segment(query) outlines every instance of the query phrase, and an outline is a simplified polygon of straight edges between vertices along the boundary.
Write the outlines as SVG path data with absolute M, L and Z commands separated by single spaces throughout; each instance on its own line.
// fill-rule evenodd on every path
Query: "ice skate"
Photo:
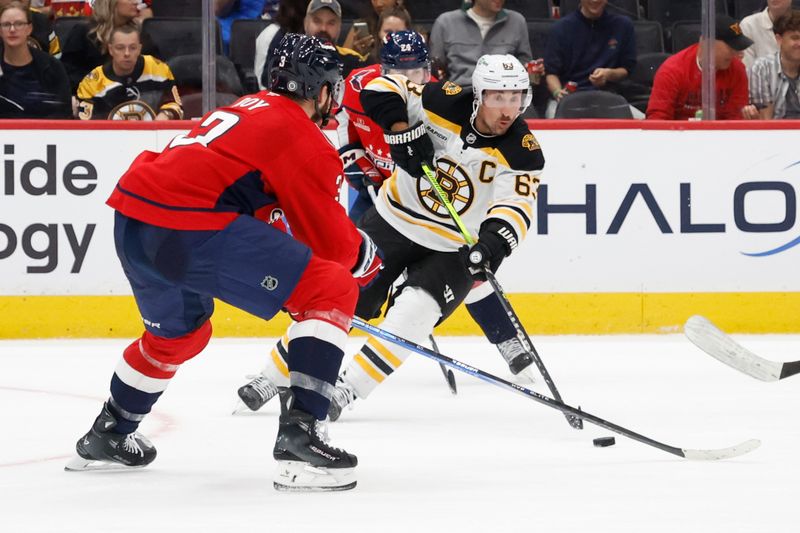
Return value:
M 333 422 L 339 419 L 345 407 L 352 409 L 352 405 L 357 396 L 352 386 L 340 377 L 338 376 L 336 386 L 332 395 L 330 406 L 328 412 L 328 419 Z
M 532 355 L 524 347 L 520 339 L 515 337 L 506 341 L 496 344 L 498 349 L 507 363 L 512 374 L 519 375 L 532 382 L 534 381 L 534 377 L 531 366 L 533 362 Z
M 293 408 L 294 398 L 290 390 L 284 389 L 280 391 L 281 411 L 278 434 L 273 452 L 273 456 L 278 463 L 274 484 L 275 489 L 282 491 L 340 491 L 352 489 L 356 486 L 354 469 L 357 464 L 357 457 L 327 443 L 326 426 L 312 415 L 301 410 Z
M 77 456 L 70 461 L 64 468 L 68 471 L 108 470 L 127 470 L 141 468 L 151 463 L 156 458 L 156 449 L 148 439 L 137 432 L 125 434 L 111 432 L 118 422 L 109 410 L 108 405 L 104 404 L 103 408 L 89 432 L 79 439 L 76 445 Z
M 238 389 L 237 393 L 240 399 L 237 405 L 234 409 L 233 414 L 243 413 L 247 410 L 255 412 L 265 405 L 267 402 L 278 394 L 279 388 L 268 378 L 262 375 L 256 376 L 247 376 L 253 380 Z

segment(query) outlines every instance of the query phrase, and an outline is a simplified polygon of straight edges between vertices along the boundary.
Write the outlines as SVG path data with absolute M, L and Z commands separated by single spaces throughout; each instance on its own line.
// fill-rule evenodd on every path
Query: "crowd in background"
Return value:
M 217 105 L 227 104 L 242 94 L 262 89 L 268 81 L 263 67 L 285 32 L 306 33 L 335 42 L 347 74 L 354 69 L 379 62 L 380 43 L 388 32 L 414 28 L 427 38 L 436 77 L 467 86 L 477 58 L 486 53 L 510 53 L 527 66 L 536 96 L 525 118 L 618 118 L 701 119 L 702 44 L 699 40 L 699 1 L 672 0 L 672 11 L 685 2 L 695 20 L 671 20 L 658 10 L 664 0 L 282 0 L 213 0 L 218 26 Z M 0 0 L 0 118 L 59 118 L 137 120 L 171 120 L 201 116 L 200 0 L 111 0 L 77 1 L 55 0 Z M 793 9 L 792 0 L 717 0 L 716 41 L 712 43 L 716 74 L 716 119 L 775 119 L 800 117 L 798 74 L 800 67 L 800 11 Z

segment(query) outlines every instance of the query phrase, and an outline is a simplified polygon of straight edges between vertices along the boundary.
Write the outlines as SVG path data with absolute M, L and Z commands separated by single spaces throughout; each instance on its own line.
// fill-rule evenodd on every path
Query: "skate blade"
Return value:
M 254 412 L 246 406 L 246 404 L 239 399 L 236 404 L 231 414 L 236 415 Z
M 76 455 L 64 466 L 64 470 L 72 472 L 99 471 L 129 471 L 142 469 L 147 465 L 129 466 L 114 462 L 88 459 Z
M 536 376 L 534 372 L 533 365 L 530 365 L 521 371 L 515 376 L 517 380 L 525 383 L 532 384 L 536 383 Z
M 350 490 L 356 486 L 356 482 L 354 468 L 341 468 L 331 469 L 320 467 L 315 467 L 307 463 L 298 461 L 278 461 L 278 467 L 272 484 L 276 490 L 284 492 L 326 492 Z

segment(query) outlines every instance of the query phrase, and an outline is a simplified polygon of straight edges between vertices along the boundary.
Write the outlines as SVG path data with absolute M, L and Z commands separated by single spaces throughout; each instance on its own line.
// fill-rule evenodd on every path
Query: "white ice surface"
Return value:
M 232 417 L 236 389 L 260 366 L 273 340 L 214 339 L 206 351 L 183 367 L 141 428 L 158 448 L 158 459 L 145 470 L 119 473 L 66 473 L 62 466 L 98 412 L 125 341 L 4 341 L 0 350 L 0 532 L 226 532 L 230 531 L 405 532 L 451 531 L 780 533 L 800 531 L 796 509 L 800 482 L 800 376 L 775 383 L 760 383 L 718 363 L 679 336 L 541 337 L 534 340 L 567 403 L 665 443 L 684 448 L 722 448 L 750 438 L 761 438 L 763 446 L 747 456 L 723 462 L 691 462 L 616 435 L 616 446 L 594 449 L 591 438 L 612 434 L 590 425 L 581 433 L 570 428 L 558 411 L 457 372 L 459 396 L 451 396 L 436 364 L 416 355 L 394 376 L 330 428 L 333 443 L 359 455 L 358 487 L 349 493 L 287 494 L 273 491 L 271 450 L 276 430 L 278 405 L 272 402 L 257 414 Z M 495 350 L 481 340 L 441 338 L 442 352 L 504 377 L 510 377 Z M 754 352 L 775 360 L 800 359 L 800 336 L 736 336 Z M 534 389 L 545 393 L 541 380 Z

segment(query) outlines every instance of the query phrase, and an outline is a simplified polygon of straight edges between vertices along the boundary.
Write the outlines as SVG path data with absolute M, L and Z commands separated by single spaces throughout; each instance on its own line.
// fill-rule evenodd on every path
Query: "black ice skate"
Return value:
M 242 403 L 251 411 L 257 411 L 278 394 L 279 388 L 269 379 L 262 375 L 258 375 L 248 383 L 239 388 L 237 393 Z M 235 415 L 243 410 L 238 407 L 234 411 Z
M 528 368 L 533 363 L 533 359 L 528 350 L 526 350 L 519 338 L 515 337 L 506 341 L 496 344 L 498 349 L 507 363 L 512 374 L 516 375 Z M 532 374 L 529 372 L 524 375 L 533 381 Z
M 89 431 L 76 444 L 77 456 L 65 466 L 65 470 L 72 471 L 101 470 L 119 470 L 141 468 L 151 463 L 156 458 L 156 449 L 148 439 L 137 432 L 126 434 L 115 433 L 111 431 L 117 424 L 117 420 L 109 410 L 106 403 Z
M 336 386 L 332 395 L 328 413 L 329 420 L 333 422 L 339 419 L 345 407 L 349 406 L 352 410 L 352 405 L 357 396 L 352 386 L 340 377 L 338 376 Z
M 278 434 L 273 452 L 273 456 L 278 463 L 278 469 L 274 481 L 275 489 L 283 491 L 340 491 L 354 488 L 356 484 L 354 469 L 357 464 L 357 457 L 328 444 L 326 427 L 312 415 L 301 410 L 293 408 L 294 397 L 290 389 L 282 389 L 280 393 L 281 409 Z

